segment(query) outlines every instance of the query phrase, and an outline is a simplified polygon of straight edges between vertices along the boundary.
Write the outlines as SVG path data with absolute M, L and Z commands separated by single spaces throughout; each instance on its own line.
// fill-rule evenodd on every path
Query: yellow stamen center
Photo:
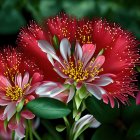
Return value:
M 12 101 L 16 101 L 23 97 L 24 93 L 22 89 L 18 86 L 17 85 L 15 86 L 7 87 L 6 92 L 6 96 L 10 98 Z
M 79 59 L 77 65 L 70 59 L 69 63 L 68 64 L 65 62 L 63 63 L 67 66 L 65 67 L 67 68 L 63 69 L 62 70 L 64 74 L 69 76 L 69 78 L 74 79 L 76 82 L 83 81 L 89 78 L 89 76 L 93 77 L 103 70 L 103 69 L 98 70 L 96 65 L 93 70 L 91 70 L 91 66 L 86 67 L 88 68 L 83 68 L 83 61 L 82 63 Z

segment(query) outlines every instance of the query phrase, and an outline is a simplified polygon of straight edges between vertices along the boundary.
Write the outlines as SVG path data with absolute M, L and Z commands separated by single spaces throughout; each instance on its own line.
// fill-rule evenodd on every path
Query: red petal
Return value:
M 34 73 L 32 77 L 31 85 L 36 84 L 34 83 L 39 82 L 43 80 L 43 75 L 42 75 L 39 73 Z
M 25 110 L 21 112 L 21 116 L 26 119 L 33 119 L 35 116 L 33 113 L 27 110 Z
M 12 120 L 11 118 L 8 124 L 9 129 L 14 130 L 18 127 L 18 125 L 15 115 L 13 118 L 12 116 Z

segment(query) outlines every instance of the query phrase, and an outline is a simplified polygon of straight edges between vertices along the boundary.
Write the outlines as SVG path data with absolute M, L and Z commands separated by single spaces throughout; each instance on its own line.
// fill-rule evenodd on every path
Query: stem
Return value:
M 12 140 L 16 139 L 15 138 L 15 131 L 12 131 Z
M 70 125 L 68 119 L 65 117 L 63 117 L 65 124 L 68 130 L 70 130 Z
M 70 136 L 70 125 L 68 119 L 65 117 L 63 117 L 66 127 L 67 133 L 67 139 L 71 140 L 69 139 L 71 139 Z
M 29 133 L 28 124 L 26 121 L 26 131 L 25 140 L 28 140 Z
M 35 130 L 32 131 L 34 135 L 37 140 L 41 140 L 41 139 L 38 134 L 37 134 Z
M 30 140 L 33 140 L 32 127 L 31 121 L 29 119 L 28 121 L 29 133 Z

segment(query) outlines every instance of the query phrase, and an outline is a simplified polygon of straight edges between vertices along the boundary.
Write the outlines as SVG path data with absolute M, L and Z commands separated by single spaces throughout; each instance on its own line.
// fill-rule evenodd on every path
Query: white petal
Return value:
M 22 77 L 20 73 L 17 75 L 17 83 L 20 88 L 22 88 Z
M 75 54 L 76 60 L 81 60 L 83 53 L 82 49 L 79 43 L 77 41 L 75 48 Z
M 62 64 L 60 60 L 57 55 L 52 53 L 53 54 L 50 54 L 52 58 L 59 62 L 61 64 Z M 52 61 L 51 59 L 50 63 Z
M 77 132 L 75 133 L 77 133 L 86 125 L 91 122 L 92 122 L 93 118 L 93 116 L 89 114 L 88 114 L 84 116 L 78 120 L 75 124 L 73 129 L 73 133 Z
M 98 86 L 106 86 L 114 82 L 113 79 L 109 78 L 111 77 L 103 76 L 98 76 L 101 77 L 93 81 L 94 84 Z
M 46 97 L 50 96 L 48 97 L 53 97 L 62 92 L 66 89 L 66 88 L 58 83 L 52 82 L 48 82 L 43 84 L 38 88 L 37 88 L 35 92 L 37 93 L 35 94 L 38 94 L 40 96 L 48 96 Z
M 29 79 L 29 73 L 27 71 L 24 75 L 22 83 L 22 87 L 23 89 L 25 84 L 26 85 L 28 83 Z
M 54 49 L 47 41 L 43 40 L 38 40 L 38 46 L 40 47 L 42 51 L 48 54 L 47 56 L 50 62 L 53 64 L 52 59 L 52 58 L 58 61 L 59 63 L 60 61 L 57 55 L 56 54 L 55 50 Z
M 71 86 L 69 94 L 67 101 L 67 103 L 72 100 L 72 99 L 74 96 L 75 91 L 73 86 Z
M 102 124 L 94 118 L 90 126 L 92 128 L 96 128 L 100 126 Z
M 8 114 L 7 115 L 8 122 L 10 120 L 15 113 L 16 111 L 16 103 L 14 102 L 12 102 L 8 104 L 4 111 L 4 114 Z
M 98 86 L 91 84 L 86 84 L 86 86 L 87 90 L 99 100 L 101 100 L 102 94 L 105 94 L 106 93 L 104 89 Z
M 4 76 L 0 75 L 0 86 L 4 88 L 4 87 L 8 87 L 11 86 L 10 81 Z
M 55 52 L 54 48 L 50 45 L 50 43 L 44 40 L 38 40 L 38 45 L 41 49 L 43 52 L 48 53 L 55 53 Z
M 63 78 L 68 78 L 68 76 L 67 76 L 60 71 L 59 70 L 59 69 L 54 68 L 54 69 L 59 76 Z
M 79 125 L 77 129 L 78 129 L 77 132 L 81 130 L 82 130 L 82 128 L 86 125 L 90 124 L 93 120 L 93 116 L 91 114 L 88 118 L 83 121 L 84 122 L 79 123 Z
M 50 91 L 50 97 L 53 97 L 66 90 L 66 88 L 65 87 L 61 88 L 57 87 L 59 88 L 53 89 L 55 90 Z
M 25 132 L 25 128 L 21 125 L 23 124 L 19 124 L 18 128 L 15 130 L 15 137 L 18 139 L 22 139 L 26 136 L 24 134 Z
M 67 56 L 69 56 L 70 58 L 71 52 L 71 48 L 70 50 L 71 46 L 68 40 L 68 39 L 65 38 L 61 40 L 60 45 L 60 52 L 62 56 L 64 59 L 64 60 L 68 61 Z
M 53 66 L 54 64 L 54 63 L 53 59 L 51 55 L 47 54 L 47 57 L 49 61 L 50 61 Z

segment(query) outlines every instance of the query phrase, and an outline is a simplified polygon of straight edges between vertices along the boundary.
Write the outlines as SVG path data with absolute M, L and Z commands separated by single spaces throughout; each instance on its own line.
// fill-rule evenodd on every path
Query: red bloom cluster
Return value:
M 40 80 L 41 82 L 43 78 L 41 73 L 39 69 L 34 63 L 34 61 L 32 61 L 26 58 L 22 53 L 18 52 L 18 50 L 10 48 L 7 48 L 0 52 L 0 120 L 4 121 L 5 123 L 8 122 L 6 127 L 8 126 L 7 130 L 12 129 L 10 130 L 15 130 L 17 136 L 21 138 L 23 138 L 24 137 L 25 119 L 32 119 L 36 116 L 33 113 L 28 110 L 24 109 L 24 105 L 28 103 L 30 101 L 36 98 L 37 96 L 35 93 L 36 88 L 40 85 Z M 3 129 L 1 132 L 7 131 Z
M 38 43 L 39 40 L 44 40 L 48 42 L 51 46 L 55 46 L 54 41 L 55 35 L 58 39 L 59 43 L 63 38 L 67 38 L 72 46 L 71 48 L 73 49 L 73 44 L 79 43 L 81 46 L 85 44 L 92 44 L 96 46 L 95 56 L 97 56 L 100 51 L 104 50 L 103 54 L 105 58 L 105 61 L 102 67 L 103 69 L 102 74 L 110 73 L 114 75 L 113 79 L 114 83 L 104 86 L 105 93 L 101 95 L 103 100 L 106 103 L 110 102 L 112 107 L 114 107 L 114 99 L 118 100 L 125 104 L 128 100 L 128 95 L 134 96 L 134 91 L 137 91 L 137 87 L 135 86 L 134 81 L 136 81 L 135 77 L 135 73 L 133 70 L 133 68 L 138 62 L 139 55 L 136 47 L 138 43 L 132 35 L 126 31 L 122 30 L 118 25 L 114 24 L 110 24 L 103 20 L 77 20 L 64 14 L 48 19 L 44 22 L 42 26 L 40 26 L 33 22 L 27 28 L 23 28 L 20 33 L 18 40 L 18 44 L 22 49 L 23 52 L 28 56 L 33 57 L 39 67 L 45 72 L 45 76 L 46 80 L 56 82 L 64 82 L 64 79 L 57 74 L 53 69 L 53 67 L 46 56 L 46 54 L 39 48 Z M 56 51 L 56 52 L 59 57 L 60 52 Z

